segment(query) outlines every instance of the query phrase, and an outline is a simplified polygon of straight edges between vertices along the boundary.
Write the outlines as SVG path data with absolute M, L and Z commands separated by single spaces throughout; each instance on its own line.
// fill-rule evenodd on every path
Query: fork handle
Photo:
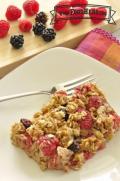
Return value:
M 0 97 L 0 102 L 2 102 L 14 99 L 24 97 L 36 95 L 43 94 L 50 95 L 51 94 L 50 91 L 45 91 L 39 90 L 41 91 L 35 91 L 23 93 L 16 94 L 12 95 L 4 96 Z

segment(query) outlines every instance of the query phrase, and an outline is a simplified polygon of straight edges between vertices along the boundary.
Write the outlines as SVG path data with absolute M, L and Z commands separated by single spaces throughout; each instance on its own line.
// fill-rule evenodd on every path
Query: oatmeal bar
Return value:
M 106 144 L 113 136 L 120 126 L 120 118 L 107 101 L 103 93 L 99 90 L 95 84 L 89 83 L 76 88 L 72 96 L 68 96 L 65 91 L 59 91 L 52 95 L 47 105 L 42 108 L 40 112 L 35 113 L 35 114 L 31 120 L 23 118 L 17 123 L 12 126 L 11 137 L 12 143 L 25 151 L 27 155 L 37 161 L 42 170 L 51 169 L 55 169 L 67 171 L 71 169 L 77 170 L 83 165 L 85 161 L 89 159 L 98 151 L 104 148 Z

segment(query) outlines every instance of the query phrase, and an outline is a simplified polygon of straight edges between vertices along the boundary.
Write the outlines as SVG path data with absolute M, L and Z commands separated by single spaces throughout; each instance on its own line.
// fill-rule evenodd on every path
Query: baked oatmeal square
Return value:
M 12 126 L 11 134 L 11 138 L 12 142 L 15 146 L 19 147 L 25 151 L 27 155 L 36 161 L 39 165 L 42 170 L 51 169 L 55 169 L 60 170 L 69 171 L 70 169 L 77 170 L 89 159 L 96 154 L 96 152 L 104 148 L 105 148 L 106 144 L 114 135 L 120 126 L 120 118 L 114 110 L 107 101 L 104 95 L 101 91 L 96 84 L 88 83 L 76 88 L 71 96 L 68 96 L 66 92 L 61 90 L 52 95 L 51 96 L 49 101 L 39 112 L 35 113 L 31 120 L 23 118 L 17 123 Z

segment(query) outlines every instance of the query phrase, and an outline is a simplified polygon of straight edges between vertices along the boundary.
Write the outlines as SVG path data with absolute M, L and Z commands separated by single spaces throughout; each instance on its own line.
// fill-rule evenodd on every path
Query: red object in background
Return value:
M 26 0 L 23 4 L 23 8 L 25 12 L 28 16 L 32 16 L 38 13 L 39 9 L 39 3 L 35 0 Z
M 84 9 L 81 7 L 73 7 L 70 11 L 70 22 L 75 25 L 79 24 L 82 20 L 84 16 Z
M 55 16 L 54 29 L 58 31 L 64 28 L 67 22 L 67 19 L 63 19 L 66 17 L 64 15 L 56 14 Z
M 87 0 L 71 0 L 71 6 L 75 6 L 78 7 L 78 5 L 83 8 L 85 8 L 87 6 L 88 2 Z
M 0 38 L 1 38 L 5 37 L 8 33 L 10 26 L 8 22 L 4 20 L 0 20 Z
M 31 28 L 32 28 L 32 24 L 29 20 L 25 19 L 23 20 L 19 20 L 19 29 L 23 32 L 30 32 Z
M 90 11 L 89 15 L 91 20 L 94 24 L 97 24 L 103 21 L 104 20 L 105 20 L 107 13 L 107 12 L 106 8 L 102 7 L 98 7 L 100 8 L 91 8 Z
M 55 5 L 55 11 L 58 13 L 63 14 L 61 13 L 65 14 L 69 14 L 70 7 L 70 3 L 72 3 L 68 0 L 64 0 L 59 2 Z
M 6 11 L 6 15 L 5 13 L 7 19 L 10 21 L 14 21 L 20 18 L 21 16 L 22 11 L 17 7 L 13 5 L 12 5 L 8 6 L 8 7 Z

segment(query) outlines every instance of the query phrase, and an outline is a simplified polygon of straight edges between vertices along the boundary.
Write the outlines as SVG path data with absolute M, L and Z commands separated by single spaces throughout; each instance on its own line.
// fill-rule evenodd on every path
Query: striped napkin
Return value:
M 110 33 L 102 29 L 96 28 L 87 34 L 86 36 L 79 45 L 76 50 L 94 58 L 103 63 L 120 72 L 120 44 L 119 40 L 118 40 Z

